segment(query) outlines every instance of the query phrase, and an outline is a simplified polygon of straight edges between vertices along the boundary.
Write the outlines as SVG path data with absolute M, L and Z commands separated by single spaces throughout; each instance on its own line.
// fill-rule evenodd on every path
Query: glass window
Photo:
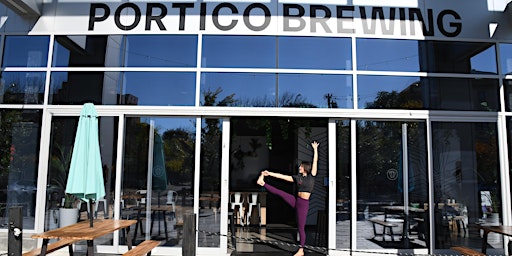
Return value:
M 501 44 L 499 45 L 500 49 L 500 58 L 501 70 L 503 74 L 512 74 L 512 44 Z
M 125 51 L 123 51 L 125 54 L 125 66 L 130 67 L 196 67 L 197 55 L 197 35 L 163 35 L 155 36 L 143 35 L 133 36 L 126 36 Z
M 8 228 L 8 211 L 10 207 L 17 206 L 22 206 L 23 224 L 23 229 L 34 229 L 36 197 L 36 189 L 38 177 L 38 161 L 40 145 L 41 126 L 42 114 L 41 110 L 0 110 L 0 207 L 0 227 L 4 228 Z
M 276 75 L 264 73 L 202 73 L 201 84 L 201 106 L 227 106 L 250 107 L 275 107 L 276 89 Z
M 313 108 L 353 108 L 352 81 L 352 76 L 348 75 L 329 75 L 307 74 L 279 74 L 279 107 L 286 107 Z
M 376 109 L 421 109 L 444 110 L 499 111 L 499 90 L 498 80 L 492 79 L 439 78 L 429 78 L 393 76 L 358 76 L 358 90 L 359 108 Z
M 460 42 L 424 41 L 406 40 L 381 39 L 357 39 L 357 64 L 358 70 L 400 71 L 445 73 L 488 74 L 497 74 L 496 57 L 496 52 L 495 45 L 490 43 Z
M 123 82 L 120 89 L 122 97 L 120 105 L 146 105 L 169 106 L 195 106 L 195 100 L 196 86 L 195 82 L 196 74 L 188 72 L 125 72 Z
M 170 247 L 180 247 L 183 243 L 183 236 L 173 228 L 176 223 L 183 223 L 185 215 L 194 213 L 195 141 L 195 118 L 179 117 L 161 117 L 140 116 L 126 118 L 125 142 L 124 149 L 122 177 L 122 193 L 124 200 L 121 211 L 121 218 L 139 219 L 141 229 L 135 229 L 133 233 L 134 244 L 153 238 L 168 241 L 159 246 Z M 149 159 L 153 160 L 152 167 L 148 168 Z M 126 244 L 126 239 L 120 239 L 121 244 Z M 147 155 L 152 151 L 152 156 Z
M 276 80 L 276 74 L 260 73 L 203 73 L 201 89 L 202 93 L 201 105 L 206 106 L 227 106 L 250 107 L 275 107 L 320 108 L 352 108 L 352 87 L 351 76 L 343 75 L 288 74 L 282 74 L 278 76 L 279 88 L 277 95 L 275 86 Z
M 429 242 L 428 195 L 426 124 L 422 122 L 409 122 L 408 123 L 384 121 L 357 120 L 357 185 L 357 249 L 410 248 L 428 248 Z M 383 238 L 382 227 L 378 221 L 393 224 L 394 242 L 389 242 L 391 238 L 389 232 Z
M 419 77 L 388 76 L 358 76 L 358 108 L 362 109 L 366 108 L 371 109 L 392 108 L 401 109 L 424 109 L 426 104 L 422 95 L 426 93 L 424 88 L 419 87 L 421 85 Z
M 106 73 L 102 72 L 54 72 L 51 75 L 50 86 L 49 104 L 82 104 L 86 102 L 91 102 L 96 105 L 100 105 L 104 104 L 109 105 L 116 105 L 119 96 L 117 87 L 120 80 L 120 72 L 110 72 Z
M 46 73 L 44 72 L 3 72 L 0 83 L 2 90 L 0 93 L 0 103 L 9 104 L 42 104 L 44 99 L 44 93 Z
M 418 42 L 413 40 L 402 40 L 380 39 L 366 39 L 362 38 L 356 40 L 357 68 L 359 70 L 370 70 L 393 71 L 408 71 L 415 72 L 420 71 L 419 63 L 419 55 Z
M 122 66 L 124 56 L 122 54 L 123 36 L 117 35 L 113 36 L 101 35 L 81 35 L 79 36 L 56 36 L 55 39 L 52 66 L 57 67 L 113 67 Z
M 170 106 L 193 106 L 195 103 L 195 73 L 177 72 L 53 72 L 51 76 L 51 81 L 50 104 L 82 104 L 85 102 L 92 102 L 98 105 L 147 105 Z
M 56 36 L 53 60 L 53 66 L 58 67 L 119 67 L 123 66 L 130 67 L 196 67 L 197 55 L 197 36 L 193 35 L 131 35 L 127 36 L 117 35 L 93 35 L 91 36 Z
M 276 37 L 270 36 L 231 36 L 223 35 L 221 36 L 213 35 L 203 37 L 202 62 L 202 67 L 247 68 L 276 68 Z
M 505 98 L 505 110 L 508 111 L 512 111 L 512 80 L 510 80 L 504 79 L 503 82 L 504 86 Z
M 49 44 L 49 36 L 7 36 L 5 40 L 4 52 L 2 64 L 2 67 L 46 67 L 47 65 Z
M 434 249 L 447 249 L 453 246 L 458 246 L 462 245 L 480 250 L 482 245 L 478 226 L 466 225 L 468 235 L 476 234 L 476 240 L 460 240 L 458 236 L 453 236 L 453 228 L 448 225 L 448 220 L 458 216 L 466 223 L 482 223 L 482 225 L 498 225 L 500 220 L 504 216 L 494 219 L 490 218 L 497 213 L 501 213 L 501 185 L 499 168 L 497 127 L 496 123 L 467 123 L 433 122 L 432 127 L 432 154 L 433 162 L 434 214 L 435 236 Z M 504 254 L 502 240 L 500 235 L 495 234 L 494 238 L 489 237 L 488 241 L 494 249 L 486 251 L 489 254 L 500 255 Z
M 312 37 L 290 37 L 284 36 L 278 38 L 279 42 L 278 51 L 279 55 L 278 59 L 279 63 L 277 67 L 285 69 L 291 68 L 304 69 L 319 69 L 342 70 L 352 70 L 351 53 L 351 39 L 347 38 Z

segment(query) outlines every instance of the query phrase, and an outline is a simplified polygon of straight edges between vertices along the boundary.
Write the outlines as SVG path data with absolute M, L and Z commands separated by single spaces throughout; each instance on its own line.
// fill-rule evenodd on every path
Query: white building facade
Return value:
M 1 236 L 7 238 L 8 208 L 23 205 L 24 251 L 39 245 L 30 235 L 60 226 L 59 216 L 79 114 L 83 103 L 93 102 L 99 114 L 100 144 L 107 195 L 98 210 L 97 218 L 135 218 L 139 206 L 143 233 L 135 234 L 134 244 L 149 238 L 164 240 L 153 255 L 181 255 L 183 238 L 181 227 L 185 214 L 197 214 L 197 255 L 225 255 L 236 249 L 230 237 L 250 236 L 254 243 L 236 246 L 237 251 L 258 252 L 260 240 L 277 240 L 289 245 L 293 252 L 296 239 L 280 235 L 277 227 L 295 228 L 295 212 L 255 183 L 260 171 L 267 169 L 293 176 L 301 161 L 311 161 L 311 141 L 320 141 L 319 169 L 307 219 L 307 244 L 333 255 L 365 254 L 371 252 L 429 254 L 454 253 L 448 248 L 459 245 L 480 249 L 481 243 L 479 225 L 512 224 L 509 162 L 512 116 L 512 20 L 508 0 L 367 1 L 298 0 L 268 1 L 54 1 L 0 0 L 0 43 L 2 66 L 0 89 L 0 183 Z M 234 235 L 229 229 L 232 196 L 240 191 L 247 202 L 253 192 L 258 198 L 259 208 L 246 215 Z M 116 233 L 96 242 L 99 253 L 123 253 L 127 248 L 123 234 Z M 496 237 L 490 240 L 489 253 L 504 254 L 508 249 L 508 238 Z M 392 223 L 394 235 L 379 235 L 381 226 L 374 232 L 372 219 Z M 267 182 L 295 194 L 292 185 L 271 179 Z M 163 218 L 151 206 L 172 205 Z M 83 250 L 86 243 L 78 244 L 76 250 Z

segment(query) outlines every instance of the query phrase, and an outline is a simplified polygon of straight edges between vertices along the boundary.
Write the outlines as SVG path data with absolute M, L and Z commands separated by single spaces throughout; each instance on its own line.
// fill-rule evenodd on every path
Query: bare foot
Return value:
M 300 248 L 299 249 L 296 253 L 296 254 L 293 255 L 296 256 L 304 256 L 304 252 L 302 247 Z
M 258 185 L 263 186 L 265 185 L 264 176 L 263 174 L 260 174 L 259 179 L 258 177 L 257 183 Z

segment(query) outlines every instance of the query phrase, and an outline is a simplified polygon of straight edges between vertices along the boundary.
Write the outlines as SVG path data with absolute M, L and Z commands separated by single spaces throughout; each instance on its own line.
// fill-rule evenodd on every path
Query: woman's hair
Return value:
M 312 173 L 311 172 L 312 166 L 311 162 L 306 161 L 302 161 L 301 164 L 302 167 L 303 165 L 304 171 L 308 174 Z

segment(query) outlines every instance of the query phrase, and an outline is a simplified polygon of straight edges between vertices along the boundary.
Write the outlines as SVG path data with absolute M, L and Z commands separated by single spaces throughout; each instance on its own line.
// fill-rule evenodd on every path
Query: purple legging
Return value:
M 306 238 L 305 229 L 306 220 L 309 206 L 309 200 L 304 199 L 299 197 L 296 197 L 288 193 L 276 188 L 272 186 L 267 183 L 265 183 L 264 187 L 267 191 L 280 197 L 293 208 L 296 210 L 297 227 L 299 232 L 300 240 L 300 246 L 304 248 Z

